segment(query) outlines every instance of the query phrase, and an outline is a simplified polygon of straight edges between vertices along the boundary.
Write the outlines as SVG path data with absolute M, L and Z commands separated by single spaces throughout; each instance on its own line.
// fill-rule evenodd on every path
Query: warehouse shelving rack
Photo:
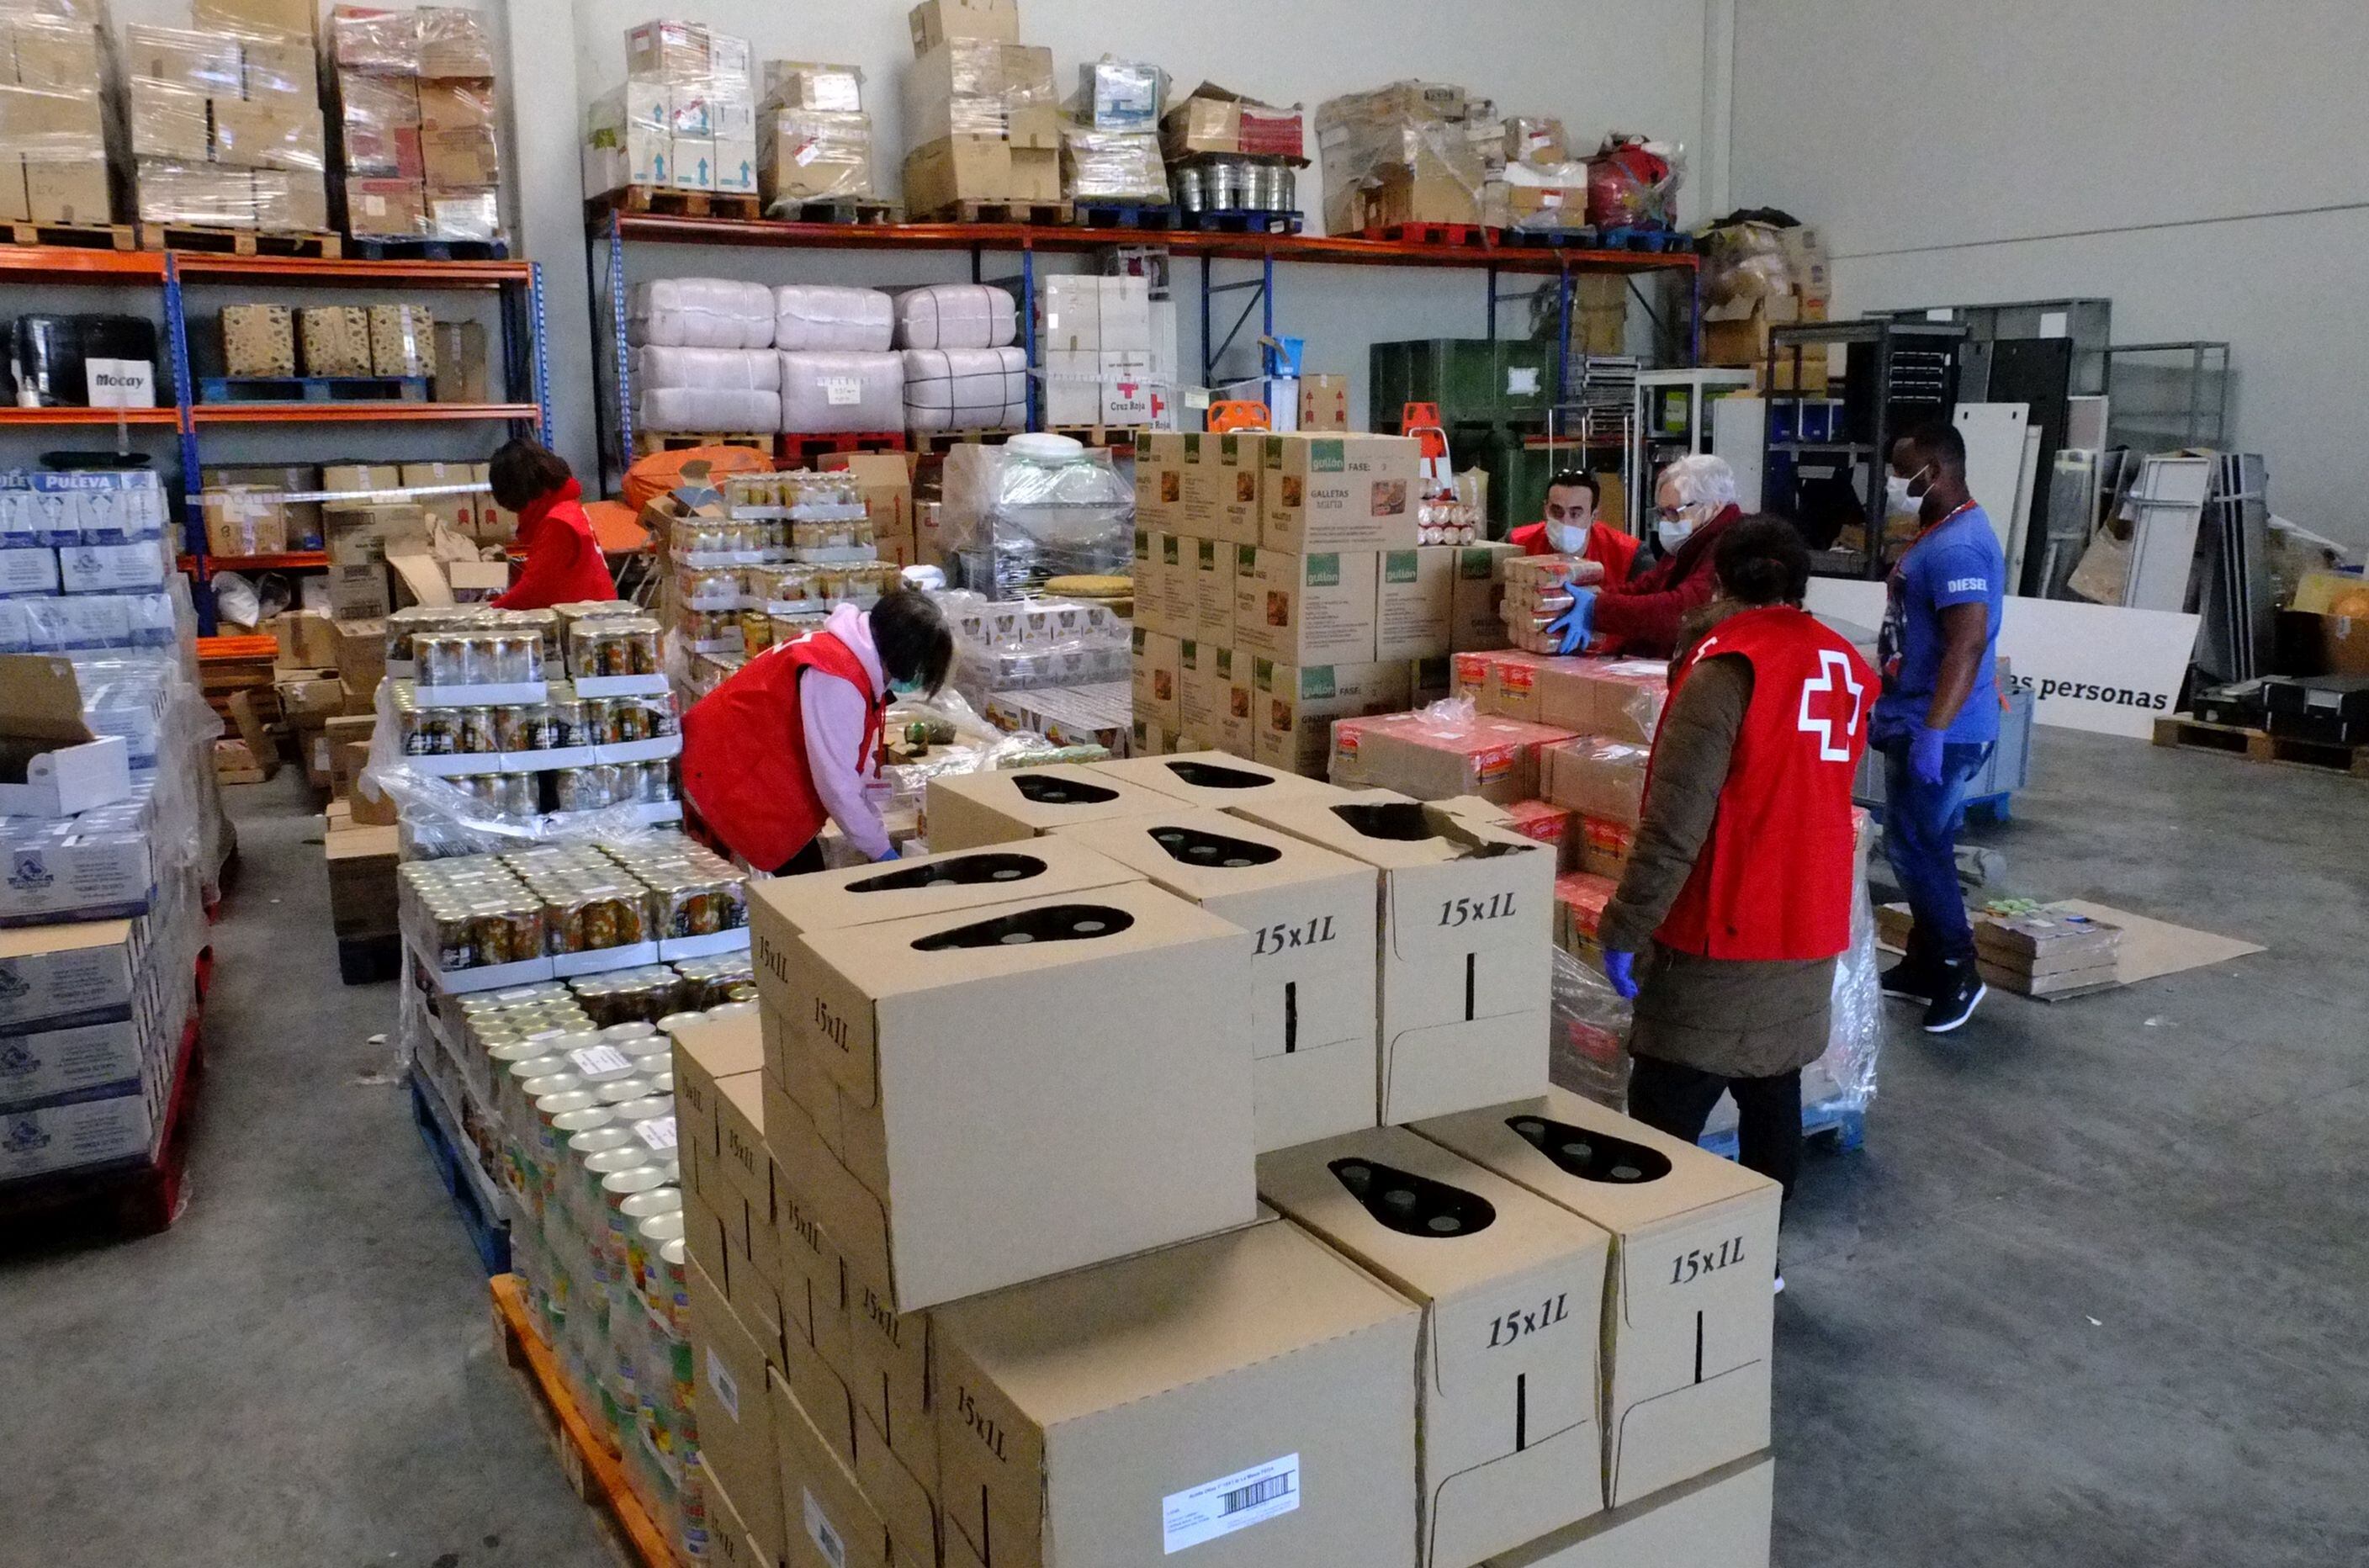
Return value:
M 326 554 L 313 550 L 235 557 L 212 556 L 207 548 L 200 492 L 203 432 L 208 429 L 265 425 L 341 425 L 394 422 L 502 422 L 517 434 L 549 429 L 551 418 L 540 265 L 525 260 L 398 260 L 246 256 L 168 250 L 123 252 L 61 246 L 0 246 L 0 280 L 14 284 L 153 290 L 161 293 L 159 378 L 169 374 L 172 402 L 154 408 L 0 408 L 0 431 L 72 428 L 172 427 L 177 439 L 182 567 L 193 576 L 201 633 L 214 631 L 213 598 L 204 586 L 215 569 L 298 569 L 326 566 Z M 494 292 L 498 294 L 505 401 L 476 404 L 375 401 L 209 404 L 197 402 L 189 346 L 188 293 L 190 289 L 235 284 L 302 288 Z
M 1320 235 L 1064 228 L 1029 224 L 936 223 L 841 224 L 623 212 L 605 200 L 588 202 L 594 311 L 609 336 L 615 417 L 601 423 L 604 483 L 613 483 L 632 459 L 633 402 L 625 324 L 627 248 L 642 244 L 820 251 L 967 251 L 972 281 L 984 281 L 988 256 L 1016 256 L 1022 343 L 1032 376 L 1032 429 L 1037 424 L 1033 383 L 1042 357 L 1035 335 L 1036 257 L 1040 254 L 1097 254 L 1116 249 L 1157 247 L 1198 261 L 1202 386 L 1218 383 L 1218 365 L 1243 334 L 1255 312 L 1264 339 L 1277 336 L 1277 265 L 1375 266 L 1482 272 L 1487 336 L 1496 336 L 1500 278 L 1511 274 L 1543 278 L 1558 296 L 1558 385 L 1567 384 L 1567 354 L 1574 279 L 1585 274 L 1677 273 L 1687 280 L 1686 361 L 1691 365 L 1700 358 L 1700 304 L 1699 258 L 1693 252 L 1612 250 L 1500 243 L 1467 246 Z M 1217 296 L 1248 294 L 1229 329 L 1218 333 Z M 1255 275 L 1219 283 L 1213 269 L 1220 262 L 1250 263 Z

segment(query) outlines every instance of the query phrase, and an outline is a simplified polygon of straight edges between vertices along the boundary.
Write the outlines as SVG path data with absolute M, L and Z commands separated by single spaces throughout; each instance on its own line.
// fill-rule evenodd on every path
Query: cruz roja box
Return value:
M 1231 810 L 1261 799 L 1305 797 L 1340 798 L 1343 793 L 1321 780 L 1312 780 L 1225 752 L 1205 751 L 1153 758 L 1140 758 L 1090 765 L 1091 771 L 1161 793 L 1174 801 L 1218 810 Z
M 808 933 L 797 939 L 773 996 L 787 1025 L 805 1031 L 839 1083 L 844 1142 L 874 1150 L 882 1171 L 868 1224 L 885 1234 L 885 1256 L 864 1260 L 887 1277 L 898 1310 L 909 1310 L 1242 1222 L 1251 1216 L 1252 1080 L 1248 998 L 1221 980 L 1248 967 L 1250 935 L 1159 889 L 1133 883 L 984 909 Z M 855 1265 L 857 1236 L 829 1212 L 822 1224 Z M 1109 1028 L 1057 1025 L 1109 1008 Z
M 1083 765 L 1054 764 L 1041 767 L 938 776 L 930 780 L 926 798 L 927 840 L 933 850 L 942 852 L 1023 841 L 1072 823 L 1136 815 L 1168 805 L 1167 797 L 1097 773 Z
M 1467 1568 L 1601 1510 L 1598 1340 L 1609 1237 L 1596 1226 L 1403 1127 L 1377 1127 L 1261 1156 L 1258 1181 L 1262 1199 L 1425 1308 L 1418 1367 L 1420 1554 L 1426 1568 Z
M 1420 1321 L 1417 1309 L 1291 1225 L 1273 1220 L 960 1303 L 934 1314 L 947 1539 L 998 1568 L 1150 1568 L 1179 1558 L 1200 1568 L 1275 1568 L 1286 1564 L 1411 1568 L 1415 1560 L 1413 1365 Z
M 1609 1231 L 1615 1240 L 1606 1302 L 1605 1501 L 1617 1508 L 1754 1453 L 1768 1446 L 1775 1261 L 1780 1195 L 1777 1184 L 1556 1087 L 1543 1096 L 1423 1122 L 1414 1129 Z
M 1376 871 L 1369 865 L 1238 817 L 1179 804 L 1162 813 L 1061 830 L 1061 833 L 1139 871 L 1152 883 L 1251 933 L 1253 946 L 1246 977 L 1253 1066 L 1254 1135 L 1259 1150 L 1277 1149 L 1375 1124 L 1378 1105 L 1376 1049 Z
M 1333 802 L 1281 800 L 1243 807 L 1243 816 L 1378 867 L 1383 874 L 1379 948 L 1380 1123 L 1391 1125 L 1537 1093 L 1546 1083 L 1551 946 L 1549 939 L 1555 859 L 1552 850 L 1501 828 L 1467 819 L 1453 810 L 1376 789 Z

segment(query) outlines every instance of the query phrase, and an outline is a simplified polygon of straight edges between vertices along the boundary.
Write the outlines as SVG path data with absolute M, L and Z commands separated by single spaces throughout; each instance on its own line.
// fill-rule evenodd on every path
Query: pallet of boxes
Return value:
M 769 60 L 763 63 L 755 150 L 759 190 L 767 216 L 789 220 L 886 221 L 889 204 L 876 200 L 873 167 L 872 120 L 862 103 L 863 72 L 855 66 L 811 62 Z
M 750 897 L 759 1013 L 684 1025 L 674 1036 L 691 1390 L 711 1553 L 756 1562 L 1150 1567 L 1186 1551 L 1208 1564 L 1631 1565 L 1766 1562 L 1770 1514 L 1769 1379 L 1778 1190 L 1765 1180 L 1546 1085 L 1551 850 L 1485 819 L 1486 805 L 1349 791 L 1219 752 L 933 779 L 922 858 L 756 885 Z
M 1494 110 L 1452 84 L 1409 80 L 1326 101 L 1317 109 L 1316 128 L 1323 180 L 1325 226 L 1328 234 L 1380 235 L 1411 227 L 1479 225 L 1488 222 L 1482 200 L 1491 178 L 1490 136 L 1474 137 L 1471 127 L 1478 106 L 1485 126 L 1494 126 Z
M 589 112 L 583 161 L 585 191 L 594 196 L 623 192 L 629 210 L 646 210 L 655 204 L 671 211 L 756 217 L 760 156 L 750 41 L 684 21 L 657 20 L 628 29 L 626 83 L 595 101 Z M 847 141 L 853 128 L 844 122 L 833 124 L 830 145 L 817 143 L 811 158 L 843 175 L 859 155 Z M 860 153 L 868 179 L 868 125 Z
M 491 40 L 480 13 L 448 6 L 395 9 L 337 5 L 326 19 L 323 52 L 330 69 L 330 99 L 338 130 L 338 206 L 348 233 L 358 240 L 466 242 L 493 246 L 505 241 L 500 199 L 499 98 Z
M 913 220 L 1049 222 L 1063 218 L 1060 121 L 1050 49 L 1021 44 L 1016 0 L 923 0 L 909 17 L 915 59 L 903 78 L 903 121 L 909 148 L 902 169 L 907 214 Z
M 248 231 L 317 238 L 319 254 L 338 254 L 329 228 L 323 119 L 310 15 L 280 17 L 279 7 L 207 0 L 186 29 L 133 23 L 123 30 L 135 208 L 146 248 L 206 244 L 201 231 Z
M 120 138 L 105 109 L 115 63 L 111 39 L 103 27 L 103 11 L 95 5 L 0 16 L 0 221 L 85 229 L 108 227 L 119 214 L 111 181 L 121 161 Z M 118 247 L 128 246 L 128 236 L 118 235 Z

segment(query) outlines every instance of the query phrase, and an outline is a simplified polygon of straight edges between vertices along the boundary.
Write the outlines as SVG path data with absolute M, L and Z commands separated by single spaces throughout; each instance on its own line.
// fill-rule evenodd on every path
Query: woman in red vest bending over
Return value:
M 936 604 L 920 591 L 901 588 L 883 596 L 869 612 L 844 604 L 832 611 L 823 629 L 761 652 L 694 704 L 683 717 L 682 780 L 685 797 L 708 832 L 753 866 L 786 875 L 820 870 L 824 864 L 818 837 L 827 818 L 837 822 L 852 846 L 874 862 L 897 858 L 880 816 L 877 764 L 884 722 L 892 692 L 933 692 L 944 682 L 954 657 L 953 638 Z
M 488 465 L 489 488 L 498 506 L 519 516 L 517 544 L 527 557 L 515 584 L 490 602 L 497 608 L 522 610 L 546 609 L 557 604 L 612 601 L 617 597 L 613 580 L 581 501 L 581 488 L 564 458 L 533 441 L 512 440 L 496 452 Z
M 1630 1112 L 1644 1124 L 1692 1142 L 1723 1090 L 1736 1098 L 1741 1162 L 1792 1188 L 1802 1136 L 1800 1071 L 1825 1050 L 1837 957 L 1849 946 L 1856 837 L 1851 789 L 1879 683 L 1855 649 L 1801 609 L 1810 569 L 1805 545 L 1786 521 L 1760 516 L 1734 523 L 1715 547 L 1718 594 L 1699 616 L 1672 669 L 1672 696 L 1651 755 L 1642 817 L 1628 867 L 1599 926 L 1608 978 L 1635 1005 Z

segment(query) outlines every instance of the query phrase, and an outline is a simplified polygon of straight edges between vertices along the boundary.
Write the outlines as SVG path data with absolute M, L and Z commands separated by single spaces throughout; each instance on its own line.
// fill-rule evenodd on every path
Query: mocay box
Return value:
M 961 1303 L 937 1313 L 937 1360 L 949 1562 L 969 1556 L 1005 1568 L 1151 1568 L 1179 1561 L 1199 1568 L 1412 1567 L 1415 1561 L 1413 1363 L 1420 1320 L 1415 1308 L 1293 1227 L 1274 1220 Z
M 930 781 L 926 801 L 929 842 L 933 851 L 942 852 L 1023 841 L 1072 823 L 1141 814 L 1167 804 L 1165 797 L 1095 773 L 1082 764 L 1053 764 L 1041 767 L 937 776 Z
M 1377 872 L 1367 864 L 1235 816 L 1180 804 L 1164 812 L 1061 830 L 1061 833 L 1139 871 L 1150 882 L 1253 933 L 1248 975 L 1234 978 L 1249 993 L 1256 1148 L 1269 1150 L 1375 1125 L 1377 1113 L 1376 987 Z
M 1606 1501 L 1617 1508 L 1763 1449 L 1768 1445 L 1775 1260 L 1780 1189 L 1773 1182 L 1556 1087 L 1542 1096 L 1419 1123 L 1415 1130 L 1608 1230 L 1615 1240 L 1606 1302 Z
M 1248 967 L 1250 935 L 1160 890 L 1134 883 L 973 910 L 802 935 L 778 993 L 789 1016 L 804 1018 L 842 1093 L 843 1137 L 875 1143 L 888 1178 L 871 1226 L 886 1232 L 885 1272 L 900 1312 L 1243 1222 L 1251 1216 L 1252 1094 L 1247 998 L 1212 979 Z M 858 1238 L 826 1213 L 823 1224 L 854 1263 Z M 1119 1029 L 1047 1026 L 1100 1012 Z
M 1504 1086 L 1518 1086 L 1514 1096 L 1536 1093 L 1546 1084 L 1553 851 L 1499 827 L 1468 820 L 1453 810 L 1377 789 L 1334 802 L 1279 800 L 1243 808 L 1243 816 L 1373 865 L 1382 872 L 1379 958 L 1380 1123 L 1393 1125 L 1495 1103 Z
M 1422 1561 L 1430 1568 L 1467 1568 L 1601 1510 L 1598 1339 L 1609 1236 L 1596 1226 L 1402 1127 L 1378 1127 L 1261 1156 L 1258 1181 L 1262 1199 L 1416 1302 L 1425 1312 L 1418 1361 Z

